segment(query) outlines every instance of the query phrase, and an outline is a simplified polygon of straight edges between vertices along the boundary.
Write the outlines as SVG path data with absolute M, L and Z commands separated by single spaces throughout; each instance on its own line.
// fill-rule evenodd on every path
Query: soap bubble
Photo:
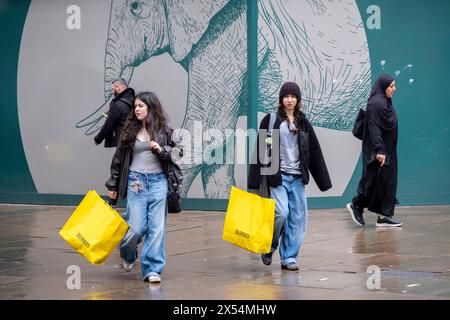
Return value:
M 414 81 L 414 79 L 412 78 L 410 79 L 409 80 L 409 84 L 411 85 Z
M 399 70 L 396 70 L 394 73 L 396 77 L 401 73 Z

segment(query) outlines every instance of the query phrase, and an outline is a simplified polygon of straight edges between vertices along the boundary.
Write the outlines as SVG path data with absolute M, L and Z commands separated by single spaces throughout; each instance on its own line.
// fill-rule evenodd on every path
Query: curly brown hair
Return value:
M 168 117 L 155 93 L 151 92 L 139 92 L 135 97 L 134 103 L 138 99 L 145 103 L 148 108 L 148 115 L 145 124 L 146 128 L 151 140 L 154 140 L 158 133 L 167 129 L 168 121 Z M 142 123 L 136 116 L 133 108 L 128 117 L 120 138 L 120 145 L 127 147 L 132 147 L 134 146 L 137 134 L 142 127 Z

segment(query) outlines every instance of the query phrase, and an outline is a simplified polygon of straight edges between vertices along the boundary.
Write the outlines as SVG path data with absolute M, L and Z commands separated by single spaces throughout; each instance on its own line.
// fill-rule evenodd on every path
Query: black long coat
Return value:
M 398 172 L 397 153 L 398 125 L 397 116 L 393 107 L 391 99 L 388 99 L 382 95 L 375 99 L 370 99 L 366 110 L 362 148 L 363 172 L 358 187 L 358 193 L 364 197 L 365 207 L 370 211 L 387 216 L 393 216 L 395 205 L 398 202 L 396 197 Z M 380 162 L 376 160 L 376 154 L 384 154 L 386 157 L 383 167 L 380 166 Z M 387 109 L 389 113 L 387 117 L 386 113 Z

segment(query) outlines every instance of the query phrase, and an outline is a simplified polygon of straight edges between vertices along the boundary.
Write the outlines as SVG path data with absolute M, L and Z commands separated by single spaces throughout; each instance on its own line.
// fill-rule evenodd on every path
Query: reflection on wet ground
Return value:
M 104 265 L 96 266 L 90 264 L 70 247 L 57 233 L 73 211 L 75 207 L 0 205 L 0 299 L 192 299 L 196 300 L 227 299 L 450 299 L 450 206 L 408 207 L 399 207 L 396 214 L 404 223 L 404 228 L 382 229 L 375 227 L 376 214 L 365 214 L 366 228 L 355 225 L 345 209 L 310 210 L 309 228 L 299 258 L 300 272 L 280 270 L 278 253 L 274 255 L 274 263 L 270 266 L 263 266 L 259 255 L 251 253 L 225 242 L 221 238 L 225 213 L 192 211 L 169 215 L 167 230 L 167 264 L 160 285 L 151 285 L 141 280 L 139 264 L 128 274 L 121 269 L 119 253 L 114 252 Z M 71 273 L 67 273 L 68 266 L 79 266 L 81 275 L 81 288 L 69 290 L 68 284 Z

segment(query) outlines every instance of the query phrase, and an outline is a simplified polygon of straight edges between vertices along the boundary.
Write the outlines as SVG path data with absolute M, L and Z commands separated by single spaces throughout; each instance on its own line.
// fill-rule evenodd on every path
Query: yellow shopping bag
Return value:
M 69 244 L 89 261 L 93 264 L 102 264 L 112 252 L 123 238 L 129 227 L 123 218 L 107 203 L 98 195 L 96 191 L 89 191 L 58 234 L 66 240 Z
M 270 252 L 273 234 L 275 211 L 275 200 L 261 197 L 259 195 L 251 193 L 232 187 L 223 229 L 223 240 L 255 253 L 266 253 Z

